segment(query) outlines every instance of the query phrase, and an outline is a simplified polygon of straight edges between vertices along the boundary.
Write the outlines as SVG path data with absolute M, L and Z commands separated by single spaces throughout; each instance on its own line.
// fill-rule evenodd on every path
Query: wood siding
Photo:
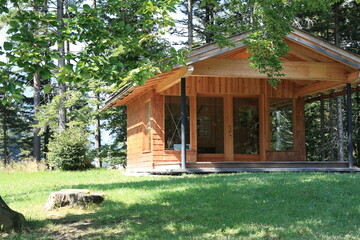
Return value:
M 190 98 L 190 133 L 190 138 L 191 150 L 187 152 L 187 162 L 222 162 L 235 161 L 240 162 L 279 161 L 306 161 L 305 140 L 304 113 L 304 99 L 296 97 L 297 90 L 303 86 L 289 80 L 282 80 L 278 85 L 276 89 L 269 85 L 266 79 L 251 79 L 216 77 L 202 77 L 192 76 L 187 78 L 187 94 Z M 164 131 L 164 95 L 180 96 L 180 84 L 176 84 L 162 92 L 157 93 L 156 89 L 152 89 L 134 100 L 127 105 L 128 112 L 128 156 L 127 160 L 129 169 L 151 169 L 180 168 L 180 151 L 170 150 L 164 150 L 164 144 L 165 140 Z M 215 96 L 224 98 L 224 139 L 225 145 L 224 154 L 197 154 L 197 132 L 196 106 L 197 96 Z M 259 99 L 259 154 L 233 154 L 233 138 L 232 105 L 233 97 L 250 97 Z M 294 98 L 293 118 L 294 124 L 294 151 L 270 151 L 269 98 Z M 145 101 L 151 101 L 152 111 L 152 115 L 151 124 L 152 128 L 151 135 L 151 151 L 143 152 L 142 145 L 144 140 L 143 136 L 145 127 Z

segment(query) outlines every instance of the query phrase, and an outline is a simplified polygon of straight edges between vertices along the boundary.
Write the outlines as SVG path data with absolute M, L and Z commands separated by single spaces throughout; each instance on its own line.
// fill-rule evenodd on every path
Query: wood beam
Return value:
M 156 88 L 156 92 L 158 93 L 164 91 L 169 88 L 179 83 L 182 77 L 185 77 L 191 74 L 193 70 L 193 66 L 189 65 L 191 66 L 186 66 L 182 67 L 175 71 L 157 84 Z
M 301 80 L 333 81 L 343 81 L 347 80 L 347 73 L 346 66 L 338 63 L 309 62 L 308 62 L 288 61 L 290 62 L 283 62 L 284 70 L 281 72 L 285 74 L 285 76 L 280 79 Z M 260 74 L 258 70 L 254 69 L 249 66 L 249 60 L 245 59 L 219 59 L 211 58 L 194 64 L 195 69 L 192 74 L 194 76 L 202 76 L 225 77 L 259 78 L 267 78 L 265 74 Z
M 292 33 L 286 36 L 286 38 L 291 40 L 308 48 L 320 53 L 337 61 L 339 61 L 353 68 L 358 69 L 360 68 L 360 58 L 356 55 L 346 51 L 338 47 L 320 39 L 310 35 L 309 34 L 295 28 Z
M 344 91 L 335 92 L 325 95 L 323 95 L 316 97 L 311 98 L 306 100 L 306 103 L 309 103 L 321 100 L 323 100 L 340 96 L 347 94 L 347 90 L 342 90 Z M 360 91 L 360 86 L 356 87 L 351 89 L 352 93 L 355 93 Z
M 360 82 L 360 71 L 354 71 L 356 72 L 352 72 L 348 74 L 347 75 L 347 79 L 349 83 L 358 82 Z
M 308 85 L 300 88 L 295 91 L 295 95 L 296 97 L 300 97 L 313 94 L 324 91 L 344 85 L 348 82 L 346 81 L 338 82 L 330 81 L 326 82 L 320 82 L 313 84 Z

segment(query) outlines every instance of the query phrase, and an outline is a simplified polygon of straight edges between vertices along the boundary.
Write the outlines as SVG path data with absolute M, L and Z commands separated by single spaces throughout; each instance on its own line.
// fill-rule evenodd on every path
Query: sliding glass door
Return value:
M 197 100 L 197 149 L 199 154 L 224 154 L 224 102 L 222 97 L 198 97 Z
M 259 154 L 259 102 L 258 98 L 233 98 L 233 128 L 234 154 Z
M 198 154 L 213 154 L 218 156 L 219 158 L 221 154 L 224 161 L 234 161 L 234 155 L 245 154 L 259 154 L 259 102 L 258 98 L 244 98 L 225 96 L 227 97 L 197 97 L 197 150 Z

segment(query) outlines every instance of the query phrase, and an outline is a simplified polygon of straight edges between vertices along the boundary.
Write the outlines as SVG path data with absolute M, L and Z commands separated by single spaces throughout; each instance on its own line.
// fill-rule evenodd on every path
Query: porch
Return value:
M 128 144 L 127 161 L 128 171 L 143 172 L 227 172 L 260 171 L 358 171 L 353 168 L 354 159 L 351 98 L 352 92 L 358 91 L 360 79 L 360 58 L 341 49 L 296 29 L 293 33 L 283 37 L 289 48 L 288 55 L 281 58 L 284 76 L 275 88 L 268 83 L 268 77 L 249 67 L 247 47 L 243 43 L 247 33 L 240 34 L 228 39 L 234 43 L 233 47 L 222 49 L 212 43 L 194 50 L 189 54 L 187 65 L 174 68 L 171 72 L 164 72 L 147 80 L 143 86 L 126 85 L 108 100 L 104 108 L 127 104 L 127 127 Z M 308 141 L 305 124 L 309 128 L 315 128 L 315 121 L 306 124 L 305 104 L 333 94 L 347 96 L 340 101 L 345 107 L 340 122 L 345 122 L 342 132 L 326 134 L 322 123 L 318 141 Z M 341 144 L 335 144 L 340 148 L 338 157 L 332 139 L 346 134 L 346 139 L 340 139 Z M 309 146 L 320 151 L 314 159 L 306 155 Z M 327 115 L 333 124 L 336 117 L 340 119 L 335 112 Z M 321 104 L 313 110 L 317 113 L 324 108 Z
M 253 172 L 322 172 L 355 173 L 360 172 L 360 168 L 349 168 L 347 163 L 335 162 L 307 162 L 303 161 L 301 162 L 231 162 L 187 162 L 187 169 L 182 169 L 179 162 L 160 164 L 152 169 L 145 169 L 127 170 L 127 172 L 166 175 L 191 174 L 199 174 L 222 173 L 230 173 Z

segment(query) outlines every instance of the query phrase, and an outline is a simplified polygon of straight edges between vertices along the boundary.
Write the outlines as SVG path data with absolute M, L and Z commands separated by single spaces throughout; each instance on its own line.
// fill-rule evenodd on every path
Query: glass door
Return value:
M 224 154 L 224 102 L 223 97 L 198 97 L 197 100 L 197 152 L 200 154 Z
M 258 98 L 237 98 L 233 98 L 233 143 L 233 150 L 234 154 L 259 154 L 259 102 Z

